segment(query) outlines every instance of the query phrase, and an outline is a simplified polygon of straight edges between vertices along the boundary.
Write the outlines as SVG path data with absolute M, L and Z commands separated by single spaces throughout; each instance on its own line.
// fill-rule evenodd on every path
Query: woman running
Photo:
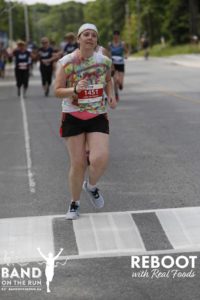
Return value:
M 106 102 L 104 95 L 104 89 L 107 95 L 107 100 L 110 107 L 115 109 L 116 101 L 113 93 L 111 77 L 111 60 L 107 57 L 96 52 L 98 36 L 98 31 L 95 25 L 91 24 L 84 24 L 79 28 L 78 35 L 78 40 L 80 51 L 75 51 L 59 60 L 60 64 L 55 81 L 55 93 L 57 97 L 64 98 L 62 104 L 62 122 L 60 130 L 61 137 L 64 138 L 68 151 L 70 159 L 69 186 L 71 194 L 71 202 L 66 217 L 68 219 L 75 219 L 79 217 L 80 196 L 82 188 L 87 192 L 93 205 L 97 208 L 102 208 L 104 204 L 104 200 L 96 184 L 105 171 L 108 162 L 109 150 L 109 122 L 107 116 Z M 88 179 L 84 181 L 87 165 L 85 148 L 87 143 L 90 155 L 89 159 L 91 164 L 88 167 Z
M 31 55 L 30 51 L 27 50 L 26 44 L 24 41 L 20 40 L 17 43 L 17 48 L 14 50 L 13 55 L 15 63 L 15 73 L 17 89 L 17 95 L 20 96 L 21 92 L 21 88 L 23 85 L 23 95 L 25 98 L 28 87 L 29 79 L 29 71 L 31 63 Z
M 42 82 L 42 84 L 44 91 L 44 95 L 47 96 L 49 95 L 50 87 L 52 81 L 53 71 L 53 63 L 56 59 L 57 58 L 55 54 L 54 56 L 54 50 L 50 45 L 49 40 L 47 37 L 43 37 L 41 40 L 42 48 L 41 46 L 38 50 L 38 58 L 40 61 L 40 70 Z

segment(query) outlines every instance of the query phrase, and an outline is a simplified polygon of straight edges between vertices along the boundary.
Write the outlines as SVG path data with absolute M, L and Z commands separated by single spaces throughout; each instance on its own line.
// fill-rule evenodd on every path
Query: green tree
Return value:
M 95 2 L 91 2 L 87 3 L 84 7 L 84 21 L 87 22 L 91 22 L 96 24 L 98 28 L 100 35 L 100 43 L 106 46 L 108 42 L 112 38 L 113 30 L 119 29 L 117 30 L 123 31 L 123 30 L 125 23 L 125 6 L 127 2 L 127 0 L 121 1 L 123 0 L 115 0 L 111 1 L 107 0 L 96 0 Z
M 197 37 L 200 33 L 200 2 L 197 0 L 189 0 L 189 16 L 190 30 L 190 34 L 193 35 L 197 35 Z
M 8 33 L 8 12 L 7 8 L 8 10 L 8 5 L 4 0 L 0 0 L 0 31 L 3 31 Z
M 190 33 L 189 32 L 189 5 L 188 0 L 170 0 L 167 7 L 165 21 L 163 27 L 165 33 L 168 37 L 171 44 L 182 44 L 188 42 Z
M 72 1 L 53 6 L 49 6 L 44 4 L 38 4 L 29 6 L 29 21 L 31 38 L 39 42 L 40 38 L 45 35 L 59 43 L 68 31 L 72 31 L 76 33 L 80 25 L 86 22 L 91 22 L 96 24 L 99 30 L 100 36 L 100 43 L 106 46 L 108 42 L 112 39 L 113 30 L 118 29 L 121 31 L 123 40 L 132 46 L 132 48 L 137 48 L 140 36 L 146 31 L 152 45 L 159 42 L 162 35 L 170 42 L 174 44 L 184 43 L 188 41 L 191 34 L 200 35 L 200 0 L 105 0 L 97 0 L 83 4 Z M 25 38 L 24 13 L 23 5 L 14 3 L 13 14 L 13 30 L 14 38 Z M 5 0 L 0 0 L 0 30 L 8 32 L 8 14 L 6 11 L 8 4 Z
M 97 27 L 99 31 L 100 40 L 99 42 L 105 46 L 106 46 L 109 37 L 109 33 L 111 25 L 111 21 L 109 8 L 108 1 L 102 0 L 96 0 L 98 1 L 88 3 L 84 8 L 84 22 L 94 23 Z
M 34 24 L 32 29 L 33 33 L 34 40 L 39 43 L 41 37 L 46 36 L 54 40 L 58 43 L 62 40 L 64 36 L 67 32 L 72 31 L 76 33 L 78 28 L 83 22 L 83 4 L 74 2 L 68 2 L 60 5 L 50 6 L 42 4 L 39 4 L 31 6 L 31 17 Z

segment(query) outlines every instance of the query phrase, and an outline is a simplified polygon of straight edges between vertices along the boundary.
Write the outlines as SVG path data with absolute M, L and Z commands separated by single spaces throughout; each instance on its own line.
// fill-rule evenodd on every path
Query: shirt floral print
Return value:
M 76 51 L 72 53 L 65 56 L 59 60 L 64 69 L 66 76 L 66 86 L 71 87 L 75 85 L 79 81 L 83 79 L 88 79 L 88 85 L 101 84 L 103 85 L 103 88 L 105 88 L 106 80 L 106 76 L 107 72 L 111 67 L 112 62 L 109 58 L 101 54 L 95 52 L 92 56 L 86 59 L 81 58 L 80 53 Z M 83 103 L 79 102 L 76 106 L 72 104 L 72 99 L 68 98 L 63 99 L 62 108 L 62 112 L 73 112 L 78 111 L 82 112 L 86 111 L 90 113 L 101 114 L 106 112 L 106 106 L 104 92 L 100 101 L 94 102 Z

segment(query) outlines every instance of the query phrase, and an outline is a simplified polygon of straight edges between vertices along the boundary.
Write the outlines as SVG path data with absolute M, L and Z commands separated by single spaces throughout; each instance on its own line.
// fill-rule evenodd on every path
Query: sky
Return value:
M 61 4 L 59 3 L 67 2 L 71 1 L 71 0 L 11 0 L 13 2 L 19 2 L 28 4 L 43 3 L 50 5 Z M 85 3 L 91 1 L 95 1 L 93 0 L 72 0 L 73 1 L 78 2 Z

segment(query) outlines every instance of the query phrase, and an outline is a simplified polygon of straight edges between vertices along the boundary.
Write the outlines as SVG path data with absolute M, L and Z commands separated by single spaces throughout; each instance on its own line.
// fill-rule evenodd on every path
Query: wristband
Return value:
M 76 89 L 78 83 L 76 83 L 74 87 L 74 92 L 77 96 L 78 93 Z

